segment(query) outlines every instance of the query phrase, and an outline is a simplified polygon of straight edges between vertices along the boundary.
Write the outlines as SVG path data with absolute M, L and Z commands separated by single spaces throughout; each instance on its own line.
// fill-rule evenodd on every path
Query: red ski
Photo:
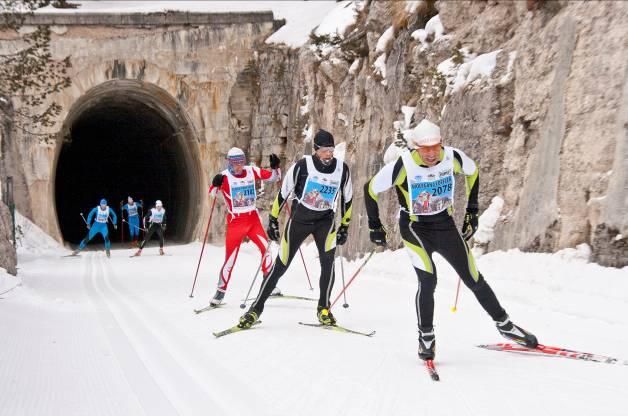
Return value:
M 440 381 L 440 378 L 438 373 L 435 367 L 433 360 L 424 360 L 424 363 L 427 371 L 433 381 Z
M 477 347 L 495 351 L 501 351 L 534 355 L 561 357 L 578 360 L 606 363 L 611 364 L 628 365 L 628 360 L 623 360 L 603 355 L 571 350 L 563 348 L 543 345 L 539 344 L 537 348 L 528 348 L 519 344 L 505 343 L 498 343 L 496 344 L 492 344 L 478 345 Z

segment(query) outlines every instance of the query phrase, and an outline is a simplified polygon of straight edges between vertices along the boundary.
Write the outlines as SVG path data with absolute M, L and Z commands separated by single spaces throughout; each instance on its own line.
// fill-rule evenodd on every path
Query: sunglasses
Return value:
M 335 148 L 336 147 L 330 146 L 332 147 L 319 147 L 316 149 L 317 151 L 330 152 L 334 152 Z

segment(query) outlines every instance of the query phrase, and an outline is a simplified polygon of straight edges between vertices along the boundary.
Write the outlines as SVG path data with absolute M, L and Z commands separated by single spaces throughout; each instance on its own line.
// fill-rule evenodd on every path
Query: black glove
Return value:
M 278 156 L 275 154 L 270 154 L 269 158 L 270 160 L 270 165 L 271 169 L 275 169 L 279 168 L 280 164 L 280 160 Z
M 379 227 L 374 229 L 370 229 L 370 240 L 375 244 L 379 246 L 384 246 L 387 244 L 386 237 L 386 232 L 385 227 L 381 226 Z
M 163 223 L 160 225 L 162 226 L 162 230 L 165 231 L 166 229 L 166 225 L 167 224 Z
M 86 224 L 87 229 L 90 230 L 91 226 L 88 224 Z
M 336 241 L 337 245 L 343 245 L 346 243 L 348 236 L 348 226 L 343 224 L 338 229 L 336 235 Z
M 271 215 L 269 215 L 269 223 L 267 229 L 267 233 L 270 240 L 278 242 L 280 238 L 280 235 L 278 219 L 274 217 Z
M 467 211 L 466 215 L 465 215 L 463 223 L 461 232 L 463 237 L 466 242 L 474 235 L 477 230 L 478 226 L 478 212 L 471 212 Z
M 212 185 L 217 188 L 221 187 L 223 183 L 224 177 L 225 176 L 221 174 L 217 174 L 213 179 L 212 181 Z
M 115 224 L 113 224 L 114 230 L 117 230 L 117 225 Z

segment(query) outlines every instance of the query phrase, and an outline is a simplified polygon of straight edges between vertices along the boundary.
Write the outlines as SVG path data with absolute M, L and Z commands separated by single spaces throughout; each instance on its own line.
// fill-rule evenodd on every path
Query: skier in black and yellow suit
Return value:
M 538 343 L 535 336 L 512 323 L 490 287 L 476 267 L 473 256 L 466 242 L 476 231 L 478 224 L 478 200 L 479 178 L 477 165 L 460 150 L 442 145 L 439 127 L 424 119 L 417 127 L 407 133 L 410 150 L 404 151 L 398 158 L 381 169 L 365 186 L 365 202 L 369 220 L 370 238 L 375 244 L 382 245 L 386 244 L 386 234 L 379 217 L 378 194 L 395 186 L 400 206 L 400 231 L 403 242 L 418 276 L 418 290 L 416 296 L 416 308 L 419 331 L 419 357 L 426 360 L 434 358 L 435 338 L 433 326 L 434 295 L 437 279 L 436 269 L 431 256 L 436 251 L 451 264 L 464 283 L 474 294 L 481 305 L 496 323 L 499 332 L 507 338 L 529 347 L 535 347 Z M 454 177 L 455 173 L 463 173 L 466 177 L 468 203 L 461 236 L 452 217 L 455 185 Z

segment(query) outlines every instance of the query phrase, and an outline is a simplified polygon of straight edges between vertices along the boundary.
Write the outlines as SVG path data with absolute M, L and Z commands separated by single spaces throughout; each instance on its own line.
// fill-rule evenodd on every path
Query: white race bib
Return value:
M 244 177 L 240 178 L 233 176 L 230 172 L 226 171 L 226 176 L 229 184 L 232 213 L 244 213 L 256 210 L 256 196 L 255 177 L 252 169 L 250 166 L 246 166 L 243 170 L 247 173 Z
M 308 175 L 300 201 L 301 204 L 310 209 L 315 211 L 336 210 L 336 202 L 342 178 L 343 170 L 343 162 L 337 159 L 336 166 L 336 170 L 329 174 L 321 173 L 316 169 L 312 160 L 312 156 L 305 156 L 308 171 Z
M 453 203 L 453 199 L 455 187 L 453 155 L 453 150 L 449 147 L 445 147 L 445 156 L 441 162 L 432 167 L 427 167 L 419 166 L 414 160 L 410 152 L 403 152 L 402 157 L 407 176 L 407 182 L 410 201 L 409 212 L 413 215 L 435 215 L 449 208 Z
M 97 209 L 96 222 L 101 223 L 107 223 L 109 215 L 109 207 L 107 206 L 103 212 L 99 206 Z

